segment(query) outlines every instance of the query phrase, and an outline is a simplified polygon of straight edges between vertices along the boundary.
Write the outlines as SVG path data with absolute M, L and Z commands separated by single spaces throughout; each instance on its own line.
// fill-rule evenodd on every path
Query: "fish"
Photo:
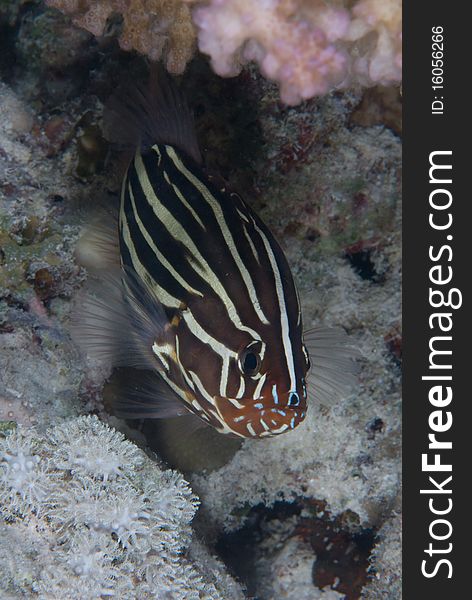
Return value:
M 294 430 L 306 418 L 308 394 L 307 376 L 315 371 L 314 385 L 322 400 L 342 389 L 353 369 L 353 355 L 343 331 L 320 327 L 304 333 L 300 300 L 287 258 L 271 231 L 243 198 L 205 169 L 196 136 L 193 115 L 182 93 L 172 79 L 159 70 L 152 70 L 148 84 L 135 86 L 110 101 L 105 125 L 109 138 L 134 149 L 123 177 L 117 218 L 109 211 L 101 225 L 88 231 L 81 243 L 81 261 L 95 273 L 96 287 L 81 303 L 80 316 L 75 325 L 75 337 L 88 354 L 109 358 L 113 366 L 134 367 L 140 375 L 115 402 L 114 413 L 122 418 L 161 418 L 193 414 L 198 426 L 211 426 L 221 433 L 240 438 L 266 438 Z M 98 257 L 93 268 L 84 248 L 94 248 Z

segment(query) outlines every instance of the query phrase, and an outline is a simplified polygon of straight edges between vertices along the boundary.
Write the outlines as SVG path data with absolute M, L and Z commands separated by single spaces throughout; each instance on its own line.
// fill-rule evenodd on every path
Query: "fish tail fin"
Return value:
M 200 165 L 202 161 L 196 135 L 193 115 L 182 92 L 178 88 L 175 82 L 164 70 L 162 66 L 152 64 L 147 83 L 128 84 L 119 89 L 117 93 L 112 95 L 105 108 L 104 117 L 104 128 L 105 136 L 109 141 L 121 146 L 140 147 L 143 152 L 155 144 L 169 144 L 188 155 Z
M 359 365 L 358 360 L 361 356 L 359 349 L 355 347 L 346 332 L 341 328 L 335 328 L 319 326 L 304 332 L 304 341 L 310 355 L 311 367 L 309 375 L 308 389 L 310 394 L 316 401 L 329 406 L 333 404 L 336 400 L 350 392 L 356 384 L 358 379 Z

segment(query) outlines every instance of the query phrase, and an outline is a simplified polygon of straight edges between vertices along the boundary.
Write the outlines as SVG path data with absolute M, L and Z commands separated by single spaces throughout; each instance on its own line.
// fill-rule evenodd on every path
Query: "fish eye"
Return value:
M 295 392 L 291 392 L 289 396 L 288 405 L 288 406 L 293 407 L 298 406 L 300 403 L 300 399 L 297 393 Z
M 241 372 L 245 375 L 252 376 L 258 373 L 261 363 L 260 355 L 251 348 L 244 350 L 240 358 L 239 363 Z

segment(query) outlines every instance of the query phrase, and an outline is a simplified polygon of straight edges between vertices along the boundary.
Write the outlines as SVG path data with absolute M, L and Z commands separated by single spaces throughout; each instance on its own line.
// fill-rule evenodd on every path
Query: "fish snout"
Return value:
M 219 396 L 215 398 L 215 404 L 221 418 L 235 435 L 242 437 L 264 437 L 276 435 L 294 428 L 304 420 L 306 413 L 306 400 L 297 393 L 292 391 L 285 394 L 275 401 L 273 395 L 267 398 L 252 399 L 232 399 Z

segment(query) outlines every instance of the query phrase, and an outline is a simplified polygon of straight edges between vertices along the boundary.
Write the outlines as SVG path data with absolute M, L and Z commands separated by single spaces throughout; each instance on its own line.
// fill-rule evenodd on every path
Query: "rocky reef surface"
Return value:
M 201 146 L 207 166 L 224 177 L 257 211 L 278 238 L 287 256 L 299 289 L 307 329 L 319 323 L 343 327 L 363 353 L 357 388 L 328 407 L 312 401 L 306 421 L 291 433 L 267 440 L 248 440 L 241 444 L 205 430 L 186 437 L 176 423 L 123 423 L 108 413 L 108 397 L 119 382 L 107 364 L 91 363 L 81 355 L 68 334 L 70 314 L 88 275 L 74 258 L 77 238 L 98 205 L 117 202 L 122 161 L 104 139 L 101 127 L 103 103 L 119 81 L 146 73 L 146 66 L 140 57 L 123 52 L 112 34 L 96 38 L 40 2 L 0 2 L 0 484 L 0 586 L 2 597 L 99 598 L 113 594 L 125 598 L 224 598 L 397 599 L 401 597 L 400 509 L 401 243 L 400 163 L 401 155 L 401 103 L 397 87 L 351 88 L 311 99 L 293 108 L 280 103 L 278 87 L 260 77 L 257 67 L 248 64 L 237 78 L 220 79 L 200 56 L 192 61 L 181 81 L 195 112 Z M 138 507 L 134 522 L 123 506 L 108 504 L 126 488 Z M 71 452 L 70 438 L 87 448 L 97 444 L 108 450 L 103 456 Z M 63 510 L 66 494 L 83 506 L 72 515 Z M 144 550 L 139 536 L 149 529 L 153 531 Z M 115 510 L 115 524 L 100 515 Z M 102 423 L 122 431 L 129 442 Z

